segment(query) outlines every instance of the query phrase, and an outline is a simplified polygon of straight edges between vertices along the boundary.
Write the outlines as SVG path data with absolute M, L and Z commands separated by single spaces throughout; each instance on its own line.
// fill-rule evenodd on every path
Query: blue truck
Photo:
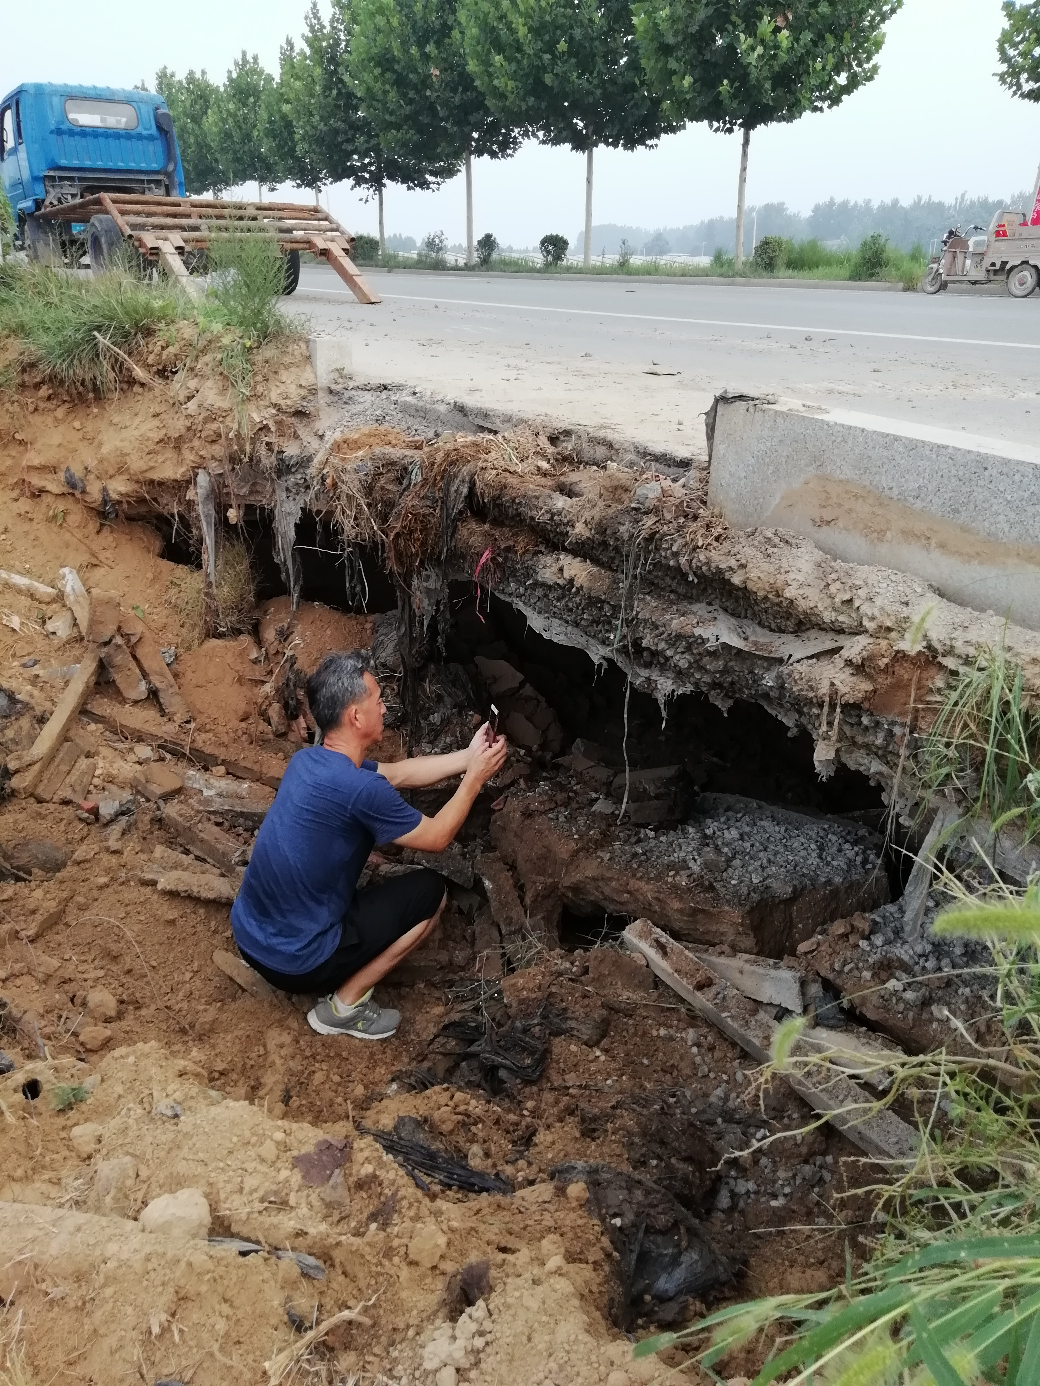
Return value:
M 265 232 L 275 237 L 286 262 L 285 293 L 297 288 L 302 250 L 328 261 L 362 303 L 379 303 L 351 261 L 354 238 L 320 206 L 288 203 L 235 202 L 185 196 L 183 173 L 172 117 L 161 96 L 146 91 L 28 82 L 8 93 L 0 103 L 0 181 L 15 216 L 15 247 L 40 264 L 77 268 L 87 259 L 95 274 L 133 257 L 145 265 L 154 263 L 191 293 L 197 292 L 190 275 L 204 268 L 210 237 L 223 233 Z

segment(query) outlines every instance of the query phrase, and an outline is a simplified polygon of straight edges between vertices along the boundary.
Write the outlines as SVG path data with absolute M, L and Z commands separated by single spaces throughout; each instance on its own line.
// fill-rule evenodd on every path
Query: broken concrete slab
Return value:
M 632 841 L 610 816 L 575 808 L 555 809 L 536 791 L 513 789 L 509 802 L 493 822 L 492 839 L 498 852 L 522 880 L 526 908 L 555 929 L 563 905 L 584 916 L 601 914 L 651 918 L 679 939 L 699 944 L 724 944 L 742 953 L 782 958 L 823 925 L 848 913 L 845 903 L 853 899 L 871 902 L 856 908 L 872 909 L 888 900 L 888 881 L 881 864 L 881 844 L 871 832 L 840 820 L 814 818 L 734 796 L 700 796 L 697 812 L 686 825 Z
M 70 567 L 64 567 L 59 570 L 59 586 L 66 605 L 73 613 L 80 631 L 85 639 L 90 639 L 91 601 L 75 569 Z
M 60 593 L 56 589 L 20 574 L 6 570 L 0 569 L 0 585 L 8 587 L 43 604 L 49 604 L 58 600 Z
M 159 802 L 182 791 L 184 787 L 184 778 L 169 766 L 159 762 L 151 762 L 142 766 L 140 770 L 131 777 L 131 785 L 136 791 L 152 802 Z
M 74 766 L 78 763 L 83 753 L 82 748 L 73 739 L 66 739 L 57 751 L 41 776 L 33 792 L 33 796 L 39 802 L 50 802 L 61 787 Z
M 192 720 L 192 713 L 181 693 L 174 677 L 162 657 L 159 645 L 147 630 L 138 622 L 139 630 L 130 627 L 125 616 L 121 621 L 124 635 L 134 635 L 132 654 L 148 682 L 155 691 L 164 713 L 175 723 L 184 723 Z
M 85 799 L 91 786 L 97 765 L 97 760 L 89 756 L 80 756 L 56 795 L 57 802 L 78 804 Z
M 993 610 L 1035 630 L 1040 628 L 1040 448 L 795 401 L 718 396 L 709 417 L 710 461 L 708 500 L 736 528 L 779 527 L 805 536 L 827 553 L 849 562 L 897 569 L 922 579 L 951 600 L 981 611 Z
M 184 871 L 166 871 L 159 875 L 156 884 L 158 891 L 164 894 L 172 894 L 207 902 L 233 904 L 238 892 L 237 883 L 221 876 L 188 870 Z

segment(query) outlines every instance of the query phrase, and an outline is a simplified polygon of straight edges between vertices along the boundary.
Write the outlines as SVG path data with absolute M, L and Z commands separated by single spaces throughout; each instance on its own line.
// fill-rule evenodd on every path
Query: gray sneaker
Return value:
M 347 1016 L 339 1016 L 333 1008 L 332 997 L 321 998 L 309 1012 L 307 1018 L 312 1029 L 323 1035 L 349 1035 L 362 1040 L 383 1040 L 393 1036 L 400 1023 L 400 1013 L 393 1009 L 383 1009 L 371 997 L 355 1006 Z

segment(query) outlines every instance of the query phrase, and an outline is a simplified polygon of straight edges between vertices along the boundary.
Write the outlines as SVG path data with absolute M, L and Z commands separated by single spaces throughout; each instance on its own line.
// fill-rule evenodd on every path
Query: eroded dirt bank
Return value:
M 973 1001 L 951 986 L 917 986 L 898 902 L 902 870 L 883 842 L 885 802 L 948 666 L 1000 637 L 1000 622 L 961 611 L 899 575 L 838 564 L 782 532 L 733 535 L 704 508 L 701 471 L 564 430 L 517 430 L 397 391 L 363 389 L 319 399 L 301 362 L 273 366 L 244 423 L 224 391 L 182 373 L 101 404 L 58 400 L 36 387 L 0 396 L 0 566 L 50 585 L 71 565 L 111 630 L 45 629 L 64 608 L 0 587 L 0 755 L 16 768 L 92 650 L 159 648 L 185 704 L 183 719 L 103 678 L 68 731 L 69 774 L 89 768 L 83 803 L 61 801 L 63 783 L 8 781 L 0 808 L 0 1044 L 14 1065 L 0 1083 L 1 1292 L 37 1378 L 99 1383 L 127 1375 L 201 1383 L 299 1380 L 625 1386 L 682 1364 L 681 1349 L 633 1364 L 630 1339 L 735 1296 L 824 1288 L 867 1246 L 868 1200 L 836 1196 L 863 1179 L 857 1148 L 826 1124 L 802 1135 L 810 1110 L 781 1082 L 756 1092 L 751 1059 L 616 944 L 622 923 L 643 915 L 719 962 L 738 952 L 776 960 L 811 990 L 821 1024 L 858 1018 L 911 1046 L 934 1043 L 946 1004 L 972 1019 Z M 452 901 L 438 934 L 385 987 L 405 1022 L 390 1044 L 346 1049 L 310 1032 L 298 1003 L 243 989 L 213 958 L 233 951 L 226 899 L 290 753 L 297 681 L 329 647 L 373 646 L 393 714 L 382 756 L 460 744 L 494 700 L 515 751 L 445 859 Z M 212 476 L 223 545 L 246 544 L 258 603 L 242 631 L 197 640 L 198 468 Z M 486 1194 L 447 1188 L 385 1154 L 370 1130 L 421 1143 L 504 1185 Z M 1012 630 L 1007 637 L 1033 685 L 1040 674 L 1036 636 Z M 158 1199 L 194 1188 L 206 1202 L 208 1228 L 190 1198 L 178 1223 Z M 392 850 L 369 861 L 375 879 L 412 864 Z M 356 1308 L 311 1344 L 307 1333 Z

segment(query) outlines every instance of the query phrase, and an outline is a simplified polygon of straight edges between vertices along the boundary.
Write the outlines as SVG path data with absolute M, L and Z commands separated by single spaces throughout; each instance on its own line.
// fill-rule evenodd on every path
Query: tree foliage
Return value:
M 1002 6 L 1005 22 L 997 44 L 1000 69 L 997 75 L 1001 84 L 1014 95 L 1035 102 L 1040 101 L 1040 0 L 1029 0 L 1025 3 L 1016 3 L 1012 0 L 1005 0 Z
M 452 176 L 466 154 L 502 158 L 514 152 L 520 140 L 515 129 L 492 112 L 468 69 L 455 0 L 356 0 L 351 45 L 351 68 L 361 100 L 388 151 L 412 159 L 420 158 L 433 175 Z
M 155 76 L 155 89 L 164 99 L 172 117 L 183 169 L 186 194 L 192 197 L 210 191 L 218 195 L 228 185 L 220 160 L 212 141 L 207 119 L 220 93 L 219 87 L 209 80 L 204 69 L 199 74 L 190 69 L 182 79 L 165 66 Z
M 257 56 L 249 57 L 244 49 L 229 71 L 226 80 L 205 117 L 204 128 L 217 156 L 227 186 L 237 186 L 253 180 L 259 185 L 277 186 L 279 172 L 274 151 L 268 143 L 262 114 L 265 96 L 274 84 L 274 78 L 262 67 Z
M 600 145 L 632 149 L 654 142 L 665 130 L 679 128 L 686 117 L 673 119 L 662 114 L 661 101 L 647 87 L 635 45 L 631 5 L 625 0 L 459 0 L 458 10 L 470 71 L 492 110 L 511 125 L 537 133 L 544 143 L 585 151 Z
M 785 10 L 760 0 L 639 0 L 634 7 L 636 33 L 644 67 L 669 116 L 708 123 L 713 130 L 728 132 L 795 120 L 805 113 L 832 108 L 878 73 L 877 59 L 884 40 L 883 26 L 902 5 L 902 0 L 806 0 Z

